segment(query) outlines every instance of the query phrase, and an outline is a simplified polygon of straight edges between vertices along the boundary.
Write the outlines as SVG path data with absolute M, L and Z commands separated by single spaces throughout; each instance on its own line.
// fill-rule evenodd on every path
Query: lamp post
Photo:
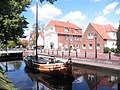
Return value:
M 70 51 L 71 50 L 70 43 L 70 34 L 69 36 L 69 57 L 71 52 Z
M 95 58 L 97 58 L 97 35 L 96 34 L 94 35 L 95 41 Z
M 38 60 L 38 54 L 37 49 L 38 49 L 37 45 L 38 33 L 38 0 L 36 0 L 36 60 Z

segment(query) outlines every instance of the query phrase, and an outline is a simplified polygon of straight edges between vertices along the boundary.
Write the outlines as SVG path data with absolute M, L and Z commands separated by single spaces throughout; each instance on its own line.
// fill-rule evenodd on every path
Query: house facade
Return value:
M 34 31 L 33 30 L 30 34 L 29 43 L 29 47 L 33 49 L 36 45 L 36 32 Z M 38 47 L 41 47 L 39 48 L 44 47 L 44 33 L 43 32 L 39 32 L 39 35 L 37 41 Z
M 103 52 L 104 48 L 106 47 L 110 48 L 114 48 L 118 47 L 116 45 L 116 39 L 117 41 L 116 35 L 117 29 L 116 29 L 110 25 L 100 25 L 92 23 L 89 23 L 89 24 L 84 34 L 81 39 L 81 44 L 80 48 L 81 52 L 86 52 L 84 51 L 89 52 L 95 52 L 95 50 L 96 48 L 98 52 Z
M 82 29 L 74 24 L 69 22 L 64 22 L 55 20 L 51 20 L 46 27 L 44 32 L 44 36 L 45 48 L 48 49 L 61 49 L 59 50 L 64 49 L 68 49 L 70 48 L 75 49 L 80 48 L 80 39 L 82 36 Z

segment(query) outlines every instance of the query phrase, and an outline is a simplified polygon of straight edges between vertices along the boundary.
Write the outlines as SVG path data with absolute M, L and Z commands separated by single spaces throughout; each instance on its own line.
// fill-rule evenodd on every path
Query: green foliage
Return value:
M 119 50 L 120 52 L 120 23 L 119 21 L 119 25 L 117 33 L 117 50 L 120 54 Z
M 7 44 L 8 41 L 13 40 L 16 44 L 18 40 L 18 39 L 23 36 L 24 32 L 24 28 L 28 28 L 27 27 L 28 22 L 27 22 L 25 17 L 20 15 L 22 14 L 21 13 L 26 10 L 24 9 L 29 6 L 27 5 L 30 5 L 31 1 L 32 0 L 0 0 L 0 7 L 1 5 L 0 12 L 0 39 L 1 43 L 6 44 Z
M 0 90 L 17 90 L 13 85 L 12 83 L 4 73 L 3 75 L 3 72 L 0 67 Z
M 58 0 L 47 0 L 45 1 L 47 1 L 51 3 L 52 4 L 56 1 Z M 44 1 L 46 0 L 44 0 L 40 0 L 41 3 Z
M 120 49 L 115 49 L 115 53 L 120 53 Z
M 104 49 L 104 53 L 109 53 L 110 49 L 111 48 L 105 47 Z
M 17 44 L 13 41 L 8 41 L 8 45 L 6 45 L 10 48 L 17 46 L 15 45 Z
M 114 52 L 114 54 L 116 49 L 114 48 L 109 49 L 112 51 L 110 52 Z

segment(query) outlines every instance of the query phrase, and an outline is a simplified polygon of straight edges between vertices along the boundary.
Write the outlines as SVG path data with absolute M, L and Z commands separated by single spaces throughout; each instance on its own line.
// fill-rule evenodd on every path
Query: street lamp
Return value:
M 70 55 L 71 51 L 70 53 L 71 48 L 70 43 L 71 45 L 70 40 L 70 34 L 69 37 L 69 57 Z
M 95 41 L 95 58 L 97 58 L 97 35 L 96 34 L 94 35 Z

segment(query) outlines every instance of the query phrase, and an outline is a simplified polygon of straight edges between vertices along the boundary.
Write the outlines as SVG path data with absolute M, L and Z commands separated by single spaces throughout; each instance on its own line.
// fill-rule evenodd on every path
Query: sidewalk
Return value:
M 95 66 L 98 67 L 111 69 L 120 71 L 120 64 L 112 64 L 104 63 L 94 62 L 82 61 L 77 59 L 73 59 L 73 63 L 77 63 L 91 66 Z

